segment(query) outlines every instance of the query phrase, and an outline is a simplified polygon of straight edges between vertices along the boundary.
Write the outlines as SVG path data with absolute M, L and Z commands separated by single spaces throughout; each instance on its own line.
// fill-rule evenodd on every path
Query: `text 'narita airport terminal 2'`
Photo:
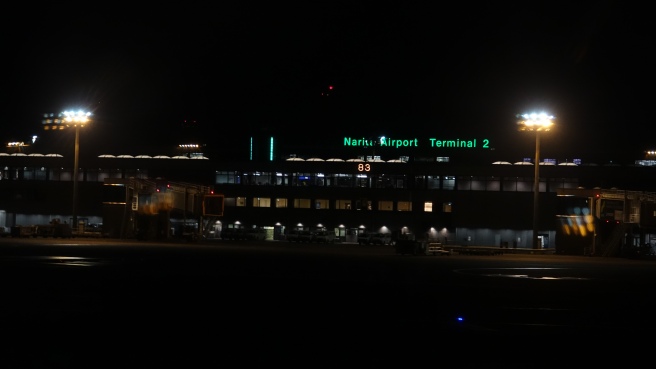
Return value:
M 344 137 L 343 144 L 346 147 L 388 147 L 395 148 L 420 147 L 420 141 L 418 138 L 406 139 L 395 139 L 383 137 L 375 139 Z M 479 142 L 475 139 L 468 140 L 464 139 L 447 140 L 434 138 L 429 138 L 424 141 L 428 147 L 443 148 L 481 148 L 485 149 L 490 147 L 490 143 L 488 139 L 483 139 Z

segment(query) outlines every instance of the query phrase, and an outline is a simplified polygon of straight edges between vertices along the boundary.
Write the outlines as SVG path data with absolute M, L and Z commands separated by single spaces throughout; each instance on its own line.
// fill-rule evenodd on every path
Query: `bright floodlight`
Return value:
M 520 131 L 549 131 L 553 125 L 553 121 L 554 117 L 545 113 L 533 113 L 529 114 L 518 115 L 519 121 L 517 122 Z
M 65 111 L 62 113 L 64 122 L 67 126 L 82 127 L 88 122 L 91 114 L 90 112 L 76 111 L 77 112 L 71 111 Z

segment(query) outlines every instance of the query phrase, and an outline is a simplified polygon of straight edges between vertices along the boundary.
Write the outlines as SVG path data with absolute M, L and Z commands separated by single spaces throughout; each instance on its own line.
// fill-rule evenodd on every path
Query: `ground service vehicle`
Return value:
M 287 240 L 290 242 L 312 242 L 313 236 L 312 232 L 308 230 L 290 230 L 288 234 L 287 235 Z
M 221 238 L 225 240 L 245 240 L 247 239 L 247 235 L 246 230 L 242 227 L 225 227 L 227 228 L 223 228 L 221 234 Z
M 319 230 L 321 231 L 316 231 L 313 235 L 313 242 L 322 243 L 334 243 L 335 239 L 335 233 L 333 232 L 328 231 L 324 230 Z
M 391 234 L 387 233 L 374 233 L 376 234 L 372 234 L 370 241 L 371 244 L 380 245 L 389 245 L 392 243 Z
M 368 233 L 360 233 L 359 235 L 358 233 L 357 240 L 358 244 L 362 245 L 364 244 L 366 245 L 371 244 L 372 236 L 372 234 Z

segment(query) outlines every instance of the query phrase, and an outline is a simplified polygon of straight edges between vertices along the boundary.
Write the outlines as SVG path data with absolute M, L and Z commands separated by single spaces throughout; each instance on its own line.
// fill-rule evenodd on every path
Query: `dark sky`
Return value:
M 655 78 L 651 48 L 655 41 L 648 9 L 611 1 L 562 2 L 558 1 L 464 3 L 358 2 L 324 1 L 291 5 L 246 3 L 204 6 L 189 5 L 141 10 L 108 6 L 95 9 L 36 8 L 16 12 L 15 19 L 0 26 L 5 75 L 2 93 L 4 141 L 27 141 L 32 134 L 42 135 L 41 145 L 58 143 L 68 148 L 71 134 L 47 133 L 41 129 L 41 115 L 79 107 L 94 113 L 94 126 L 82 132 L 82 149 L 114 154 L 170 151 L 174 144 L 197 139 L 212 147 L 232 147 L 243 133 L 277 136 L 302 151 L 319 145 L 339 146 L 343 136 L 403 136 L 489 139 L 497 154 L 511 160 L 533 155 L 534 141 L 530 134 L 516 131 L 516 114 L 542 110 L 555 115 L 558 128 L 542 137 L 542 156 L 564 158 L 638 159 L 646 149 L 656 148 L 650 122 Z M 184 120 L 196 122 L 195 128 L 183 127 Z M 332 84 L 331 96 L 322 96 Z

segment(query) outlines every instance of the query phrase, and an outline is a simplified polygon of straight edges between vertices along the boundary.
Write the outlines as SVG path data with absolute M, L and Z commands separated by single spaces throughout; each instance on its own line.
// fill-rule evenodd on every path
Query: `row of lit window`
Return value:
M 275 198 L 272 202 L 272 199 L 267 197 L 255 197 L 250 200 L 250 205 L 255 208 L 259 207 L 266 208 L 274 207 L 277 208 L 288 208 L 290 207 L 300 209 L 331 209 L 331 204 L 329 199 L 306 199 L 300 198 L 289 201 L 287 198 Z M 341 210 L 350 210 L 354 209 L 367 210 L 392 211 L 412 211 L 412 202 L 408 201 L 397 201 L 395 206 L 395 201 L 379 200 L 374 204 L 371 200 L 362 201 L 344 200 L 334 200 L 334 209 Z M 226 197 L 224 200 L 224 206 L 229 207 L 244 207 L 248 206 L 248 199 L 245 197 Z M 430 201 L 425 201 L 423 208 L 423 212 L 432 212 L 434 203 Z M 452 212 L 452 202 L 446 202 L 442 204 L 442 212 Z
M 310 185 L 332 187 L 394 188 L 401 189 L 407 188 L 405 175 L 397 175 L 385 177 L 376 177 L 375 181 L 370 180 L 374 177 L 364 178 L 358 178 L 353 182 L 353 175 L 339 174 L 324 176 L 297 173 L 290 175 L 277 176 L 278 172 L 272 177 L 265 173 L 256 172 L 256 177 L 251 177 L 252 174 L 235 177 L 234 172 L 217 172 L 215 179 L 215 184 L 241 184 L 288 185 L 291 179 L 292 186 L 305 186 Z M 495 191 L 533 191 L 533 178 L 508 178 L 473 176 L 450 176 L 418 175 L 414 178 L 416 188 L 451 190 Z M 15 168 L 10 169 L 6 167 L 0 173 L 0 180 L 7 179 L 67 181 L 72 181 L 72 172 L 65 170 L 58 170 L 50 169 L 48 177 L 46 168 L 23 168 L 22 172 Z M 124 173 L 120 170 L 89 170 L 78 174 L 78 180 L 89 182 L 102 182 L 108 178 L 127 178 L 148 179 L 147 171 L 134 170 Z M 579 186 L 577 178 L 542 178 L 539 188 L 541 192 L 547 191 L 547 182 L 549 191 L 553 191 L 557 188 L 575 188 Z M 272 178 L 273 181 L 263 181 L 264 178 Z

